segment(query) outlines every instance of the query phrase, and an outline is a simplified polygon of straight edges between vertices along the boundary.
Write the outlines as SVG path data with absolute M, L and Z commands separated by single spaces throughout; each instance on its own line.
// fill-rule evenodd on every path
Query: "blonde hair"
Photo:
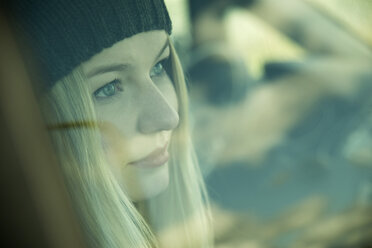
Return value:
M 179 103 L 180 124 L 173 132 L 170 148 L 171 158 L 169 162 L 170 174 L 170 183 L 166 191 L 155 197 L 139 205 L 143 207 L 136 208 L 122 190 L 112 173 L 106 159 L 100 143 L 99 130 L 95 125 L 85 125 L 89 123 L 97 123 L 92 100 L 87 90 L 84 75 L 79 68 L 58 82 L 40 101 L 49 126 L 62 127 L 51 131 L 52 140 L 58 157 L 73 204 L 87 238 L 90 247 L 207 247 L 212 247 L 212 239 L 208 200 L 202 177 L 195 158 L 190 139 L 188 125 L 188 106 L 187 91 L 181 66 L 174 48 L 170 41 L 172 76 Z M 66 123 L 74 124 L 66 127 Z

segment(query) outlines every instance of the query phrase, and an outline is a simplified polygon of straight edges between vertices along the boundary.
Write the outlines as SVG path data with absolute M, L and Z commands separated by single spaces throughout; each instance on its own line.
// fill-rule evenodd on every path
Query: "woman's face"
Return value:
M 82 65 L 83 70 L 88 80 L 89 88 L 94 104 L 101 131 L 102 143 L 112 170 L 123 188 L 134 202 L 154 196 L 166 188 L 169 182 L 168 163 L 168 148 L 173 130 L 177 127 L 179 121 L 177 97 L 172 83 L 165 70 L 170 51 L 168 44 L 168 37 L 164 31 L 151 31 L 138 34 L 118 42 L 111 47 L 103 50 Z

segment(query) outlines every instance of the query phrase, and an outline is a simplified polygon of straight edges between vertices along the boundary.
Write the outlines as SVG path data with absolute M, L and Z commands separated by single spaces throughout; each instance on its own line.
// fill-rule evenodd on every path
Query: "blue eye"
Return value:
M 99 99 L 111 97 L 115 95 L 119 92 L 123 91 L 123 89 L 121 85 L 121 81 L 117 79 L 114 80 L 98 89 L 93 93 L 96 98 Z
M 160 76 L 165 72 L 164 65 L 163 67 L 164 60 L 159 62 L 151 69 L 150 73 L 150 77 L 153 77 Z

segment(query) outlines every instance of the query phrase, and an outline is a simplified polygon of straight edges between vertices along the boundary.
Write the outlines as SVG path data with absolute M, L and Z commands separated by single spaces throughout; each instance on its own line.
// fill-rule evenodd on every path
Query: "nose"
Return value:
M 175 99 L 166 98 L 156 87 L 146 90 L 146 92 L 142 94 L 142 102 L 141 106 L 142 106 L 138 120 L 138 128 L 140 132 L 144 134 L 148 134 L 167 130 L 171 130 L 177 127 L 179 122 L 179 116 L 174 106 L 171 105 L 172 101 L 176 101 L 176 103 L 172 105 L 177 105 L 177 100 L 175 94 L 174 97 Z

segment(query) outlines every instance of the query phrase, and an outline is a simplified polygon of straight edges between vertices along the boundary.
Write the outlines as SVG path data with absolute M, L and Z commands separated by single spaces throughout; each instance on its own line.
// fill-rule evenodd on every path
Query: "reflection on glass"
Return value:
M 369 247 L 372 243 L 372 158 L 371 154 L 372 146 L 372 83 L 372 55 L 368 20 L 372 5 L 367 1 L 354 2 L 348 1 L 272 1 L 268 0 L 246 1 L 190 1 L 193 42 L 188 48 L 190 53 L 184 59 L 189 78 L 194 142 L 212 202 L 217 247 Z

